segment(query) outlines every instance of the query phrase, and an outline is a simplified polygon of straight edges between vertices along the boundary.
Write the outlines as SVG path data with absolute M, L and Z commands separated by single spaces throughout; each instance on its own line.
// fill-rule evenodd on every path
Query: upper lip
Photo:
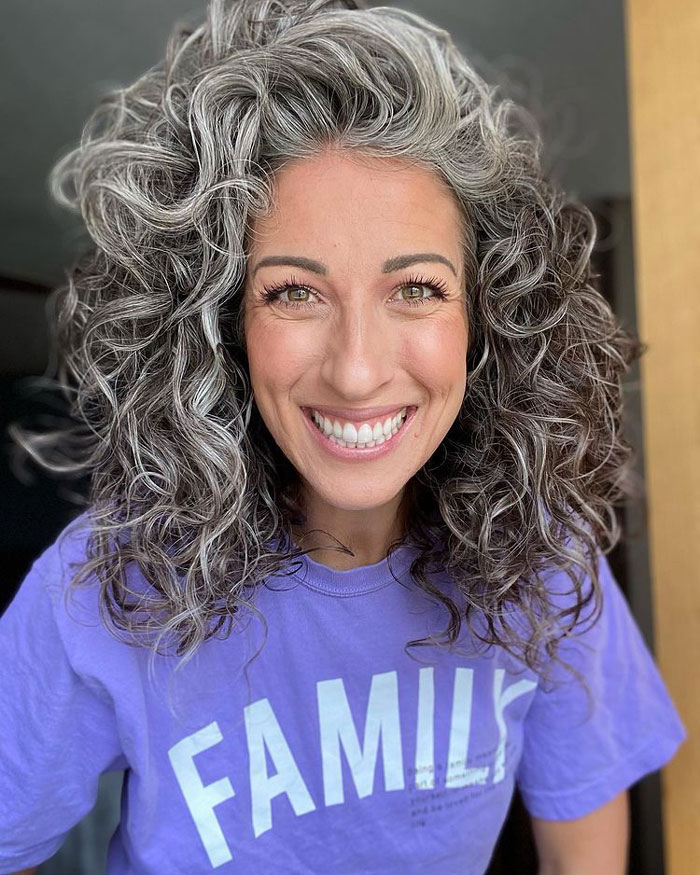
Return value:
M 386 415 L 396 413 L 404 407 L 408 409 L 417 405 L 398 404 L 400 405 L 394 405 L 360 408 L 340 408 L 310 405 L 307 409 L 312 410 L 316 410 L 321 413 L 330 417 L 334 417 L 351 421 L 365 421 L 379 418 Z

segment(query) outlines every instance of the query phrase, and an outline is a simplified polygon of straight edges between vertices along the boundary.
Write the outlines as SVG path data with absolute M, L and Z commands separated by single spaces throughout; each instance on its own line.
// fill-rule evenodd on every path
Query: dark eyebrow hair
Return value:
M 448 266 L 456 277 L 458 273 L 451 261 L 439 253 L 413 253 L 394 257 L 386 260 L 382 266 L 382 273 L 389 273 L 420 262 L 439 262 Z M 253 277 L 258 269 L 265 266 L 284 265 L 299 267 L 321 275 L 328 275 L 328 267 L 321 262 L 305 257 L 280 255 L 282 256 L 266 256 L 257 263 L 252 273 Z

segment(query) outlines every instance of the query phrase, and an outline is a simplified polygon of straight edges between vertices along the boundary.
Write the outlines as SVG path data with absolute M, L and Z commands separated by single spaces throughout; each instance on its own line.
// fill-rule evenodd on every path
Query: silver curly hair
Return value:
M 407 484 L 408 511 L 404 541 L 420 548 L 410 570 L 415 583 L 447 609 L 441 644 L 455 644 L 464 619 L 480 642 L 503 647 L 543 677 L 590 599 L 601 610 L 598 551 L 609 552 L 622 536 L 614 505 L 635 492 L 634 453 L 622 434 L 622 377 L 645 346 L 621 327 L 596 285 L 590 259 L 598 231 L 591 211 L 549 181 L 542 168 L 540 135 L 528 112 L 478 75 L 445 30 L 410 12 L 390 7 L 369 8 L 360 0 L 212 0 L 202 25 L 176 25 L 163 60 L 131 85 L 104 96 L 86 124 L 80 144 L 57 163 L 50 178 L 55 199 L 81 214 L 92 243 L 50 295 L 54 314 L 50 327 L 56 384 L 70 403 L 75 425 L 39 434 L 13 423 L 7 431 L 20 450 L 54 475 L 89 475 L 87 556 L 70 582 L 77 587 L 97 575 L 101 619 L 120 640 L 163 653 L 171 644 L 183 665 L 205 640 L 228 635 L 266 577 L 289 569 L 305 551 L 294 549 L 291 526 L 304 522 L 297 475 L 267 430 L 253 402 L 243 326 L 246 244 L 253 222 L 274 207 L 274 174 L 286 164 L 335 146 L 362 155 L 398 158 L 430 169 L 453 190 L 464 217 L 464 256 L 469 335 L 467 391 L 459 414 L 439 448 Z M 569 574 L 576 601 L 559 612 L 549 599 L 543 575 L 555 567 Z M 427 573 L 429 568 L 448 571 L 467 607 L 459 607 Z M 134 562 L 149 586 L 146 592 L 129 587 L 125 571 Z M 527 633 L 508 623 L 509 609 L 517 608 L 528 623 Z M 489 630 L 483 638 L 471 622 L 475 615 L 485 618 Z

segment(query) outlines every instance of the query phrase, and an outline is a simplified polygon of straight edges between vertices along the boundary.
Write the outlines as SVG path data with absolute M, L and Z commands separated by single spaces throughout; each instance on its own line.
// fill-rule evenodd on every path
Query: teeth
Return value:
M 383 422 L 377 422 L 373 427 L 368 423 L 363 423 L 357 430 L 352 423 L 346 423 L 343 427 L 338 420 L 331 420 L 321 415 L 317 410 L 312 410 L 312 417 L 317 426 L 328 439 L 344 447 L 365 447 L 370 448 L 383 443 L 397 433 L 406 417 L 407 408 L 403 407 L 394 417 L 389 417 Z

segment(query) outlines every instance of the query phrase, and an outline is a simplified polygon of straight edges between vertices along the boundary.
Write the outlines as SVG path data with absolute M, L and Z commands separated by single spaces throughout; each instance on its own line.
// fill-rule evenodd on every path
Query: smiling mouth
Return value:
M 408 417 L 417 408 L 413 407 L 402 408 L 403 412 L 391 417 L 387 417 L 383 424 L 377 421 L 374 431 L 370 431 L 369 427 L 360 429 L 359 434 L 356 428 L 348 423 L 341 429 L 340 423 L 329 418 L 323 419 L 311 409 L 306 408 L 303 412 L 323 438 L 340 447 L 359 450 L 372 448 L 390 442 L 393 438 L 403 427 Z M 331 430 L 327 432 L 324 419 L 328 421 L 332 426 Z M 362 436 L 362 440 L 357 439 Z

